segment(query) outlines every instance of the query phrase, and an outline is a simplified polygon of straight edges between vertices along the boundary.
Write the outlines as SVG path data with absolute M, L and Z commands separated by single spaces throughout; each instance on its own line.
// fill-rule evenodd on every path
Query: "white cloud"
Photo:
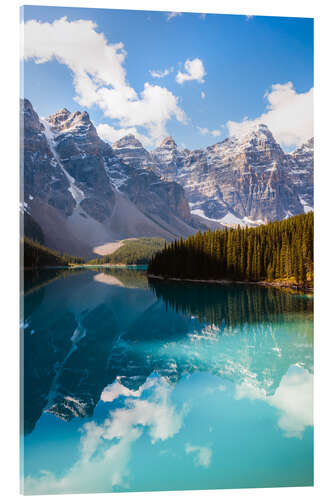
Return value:
M 186 443 L 185 448 L 186 454 L 194 453 L 194 462 L 196 466 L 199 466 L 207 468 L 209 467 L 211 461 L 212 451 L 209 447 L 203 446 L 197 446 Z
M 251 15 L 246 15 L 246 19 L 247 21 L 253 18 L 255 16 Z
M 169 74 L 173 71 L 173 70 L 172 66 L 171 68 L 167 68 L 164 70 L 149 70 L 149 72 L 153 78 L 159 78 L 157 79 L 163 78 Z
M 198 58 L 196 58 L 192 60 L 187 59 L 184 65 L 186 71 L 184 72 L 179 71 L 176 76 L 177 83 L 182 84 L 186 81 L 196 80 L 200 83 L 205 83 L 203 78 L 206 74 L 202 60 Z
M 240 136 L 244 135 L 250 131 L 256 124 L 262 123 L 266 124 L 271 131 L 278 142 L 285 147 L 302 144 L 313 136 L 313 88 L 304 93 L 297 93 L 294 88 L 292 82 L 284 84 L 274 84 L 269 92 L 266 92 L 264 97 L 268 100 L 267 111 L 257 118 L 252 120 L 246 118 L 240 122 L 228 121 L 227 124 L 231 135 Z
M 159 440 L 163 441 L 172 437 L 179 432 L 186 410 L 185 406 L 177 412 L 176 407 L 171 404 L 170 397 L 172 389 L 167 383 L 159 378 L 148 379 L 138 391 L 132 391 L 124 387 L 118 382 L 103 391 L 102 400 L 110 402 L 122 395 L 126 397 L 125 406 L 111 411 L 108 417 L 102 423 L 98 424 L 92 421 L 83 425 L 81 429 L 82 434 L 78 459 L 70 469 L 61 477 L 56 477 L 53 473 L 46 471 L 39 477 L 28 476 L 25 480 L 25 494 L 77 493 L 98 492 L 112 491 L 114 486 L 125 486 L 129 472 L 128 468 L 131 456 L 131 448 L 134 442 L 138 440 L 146 429 L 152 443 Z M 207 462 L 204 454 L 197 460 Z M 145 398 L 141 395 L 147 390 L 151 391 Z
M 144 146 L 148 147 L 153 145 L 153 141 L 148 137 L 138 132 L 138 131 L 135 127 L 123 128 L 119 128 L 117 129 L 107 124 L 99 124 L 96 128 L 99 136 L 105 141 L 111 144 L 125 136 L 131 134 L 135 136 Z
M 236 387 L 236 392 L 235 399 L 247 398 L 252 400 L 259 399 L 265 400 L 268 404 L 278 409 L 280 414 L 278 421 L 278 425 L 284 432 L 286 437 L 296 437 L 301 438 L 306 426 L 313 426 L 313 375 L 308 372 L 304 369 L 293 365 L 282 378 L 280 385 L 273 396 L 266 396 L 265 390 L 257 388 L 257 386 L 244 383 Z
M 182 16 L 182 13 L 180 12 L 171 12 L 166 14 L 167 20 L 168 21 L 169 21 L 174 18 L 178 16 Z
M 285 433 L 287 437 L 300 437 L 307 426 L 313 426 L 313 375 L 304 370 L 300 369 L 299 373 L 291 373 L 283 378 L 279 387 L 273 396 L 269 398 L 269 403 L 280 411 L 280 417 L 278 421 L 278 425 Z
M 197 128 L 199 131 L 201 135 L 211 135 L 215 137 L 217 137 L 221 135 L 221 131 L 217 129 L 211 130 L 205 127 L 200 127 L 198 126 Z
M 109 386 L 106 387 L 103 391 L 100 399 L 105 402 L 111 402 L 115 400 L 120 396 L 131 397 L 137 398 L 141 396 L 144 391 L 153 387 L 157 382 L 153 379 L 148 378 L 144 384 L 137 390 L 133 390 L 129 389 L 121 384 L 119 380 L 118 380 Z
M 164 87 L 145 83 L 143 91 L 138 95 L 134 89 L 127 83 L 124 65 L 126 52 L 122 43 L 108 43 L 103 33 L 96 32 L 97 25 L 91 21 L 85 20 L 69 21 L 64 17 L 51 23 L 44 23 L 32 20 L 25 23 L 24 44 L 24 59 L 33 59 L 37 65 L 50 61 L 54 58 L 60 63 L 65 65 L 72 71 L 74 86 L 76 93 L 75 99 L 81 106 L 88 107 L 96 105 L 103 110 L 105 116 L 111 119 L 119 121 L 120 128 L 141 126 L 145 128 L 152 139 L 157 142 L 162 137 L 167 135 L 166 126 L 167 121 L 173 117 L 186 124 L 186 115 L 179 106 L 177 97 Z
M 204 99 L 206 98 L 206 95 L 204 91 L 201 91 L 201 98 Z

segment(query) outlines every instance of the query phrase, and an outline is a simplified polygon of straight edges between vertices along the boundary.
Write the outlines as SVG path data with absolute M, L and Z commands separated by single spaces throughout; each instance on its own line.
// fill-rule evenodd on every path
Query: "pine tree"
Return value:
M 249 281 L 284 279 L 295 282 L 302 285 L 313 282 L 313 212 L 293 217 L 282 221 L 271 223 L 254 228 L 241 228 L 202 232 L 183 240 L 176 240 L 156 253 L 149 265 L 149 272 L 153 274 L 160 274 L 171 277 L 213 279 L 221 278 L 251 280 Z

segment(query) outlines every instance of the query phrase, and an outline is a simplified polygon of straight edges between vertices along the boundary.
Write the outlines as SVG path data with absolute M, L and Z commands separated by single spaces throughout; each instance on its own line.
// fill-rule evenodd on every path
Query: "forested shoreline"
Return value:
M 24 268 L 37 268 L 59 266 L 67 266 L 71 264 L 79 264 L 84 262 L 84 258 L 77 256 L 72 256 L 68 254 L 63 254 L 49 248 L 34 240 L 24 236 L 23 243 L 23 252 Z
M 127 242 L 113 254 L 87 262 L 85 264 L 108 265 L 125 265 L 146 263 L 148 256 L 151 257 L 148 267 L 148 275 L 169 279 L 208 281 L 235 281 L 251 283 L 268 283 L 280 286 L 292 286 L 307 288 L 313 288 L 313 236 L 314 218 L 313 211 L 280 221 L 273 222 L 253 228 L 247 227 L 228 228 L 223 230 L 208 231 L 203 233 L 199 230 L 196 234 L 184 239 L 180 239 L 168 244 L 159 238 L 144 238 Z M 24 268 L 38 268 L 52 266 L 66 266 L 85 263 L 83 258 L 60 253 L 50 249 L 38 242 L 26 237 L 24 237 Z
M 271 222 L 254 228 L 244 227 L 230 228 L 223 230 L 208 231 L 204 233 L 198 232 L 194 235 L 187 238 L 174 241 L 153 257 L 148 266 L 148 274 L 165 278 L 170 278 L 196 280 L 223 280 L 253 282 L 265 282 L 283 284 L 305 288 L 313 288 L 313 237 L 314 215 L 312 211 L 306 214 L 294 216 L 281 221 Z
M 163 249 L 165 242 L 164 238 L 152 237 L 143 237 L 141 238 L 128 239 L 123 241 L 123 245 L 111 254 L 106 255 L 102 257 L 98 257 L 88 261 L 87 264 L 92 265 L 103 265 L 107 264 L 122 265 L 147 265 L 157 251 Z

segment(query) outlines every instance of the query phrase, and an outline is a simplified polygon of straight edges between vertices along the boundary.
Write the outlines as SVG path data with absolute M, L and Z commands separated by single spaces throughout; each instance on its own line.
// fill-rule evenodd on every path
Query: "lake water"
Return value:
M 313 485 L 313 333 L 312 296 L 253 286 L 167 283 L 147 280 L 144 272 L 131 269 L 89 269 L 62 273 L 61 270 L 27 274 L 22 333 L 24 352 L 24 394 L 22 408 L 22 491 L 27 494 L 72 493 L 297 486 Z

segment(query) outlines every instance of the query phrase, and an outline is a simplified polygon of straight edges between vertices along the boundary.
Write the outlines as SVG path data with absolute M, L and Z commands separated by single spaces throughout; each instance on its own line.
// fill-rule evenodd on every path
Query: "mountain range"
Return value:
M 96 247 L 121 239 L 146 236 L 158 236 L 169 240 L 195 233 L 199 229 L 204 230 L 239 224 L 255 225 L 272 220 L 278 220 L 313 209 L 313 138 L 291 153 L 284 152 L 267 127 L 261 124 L 241 138 L 231 137 L 206 148 L 192 151 L 179 148 L 172 137 L 165 138 L 159 147 L 149 153 L 133 135 L 128 135 L 110 145 L 101 139 L 87 112 L 71 112 L 64 108 L 46 118 L 39 117 L 29 100 L 23 99 L 21 105 L 22 171 L 24 175 L 24 198 L 23 205 L 25 233 L 32 238 L 36 233 L 43 234 L 43 243 L 58 251 L 90 257 L 97 253 Z

